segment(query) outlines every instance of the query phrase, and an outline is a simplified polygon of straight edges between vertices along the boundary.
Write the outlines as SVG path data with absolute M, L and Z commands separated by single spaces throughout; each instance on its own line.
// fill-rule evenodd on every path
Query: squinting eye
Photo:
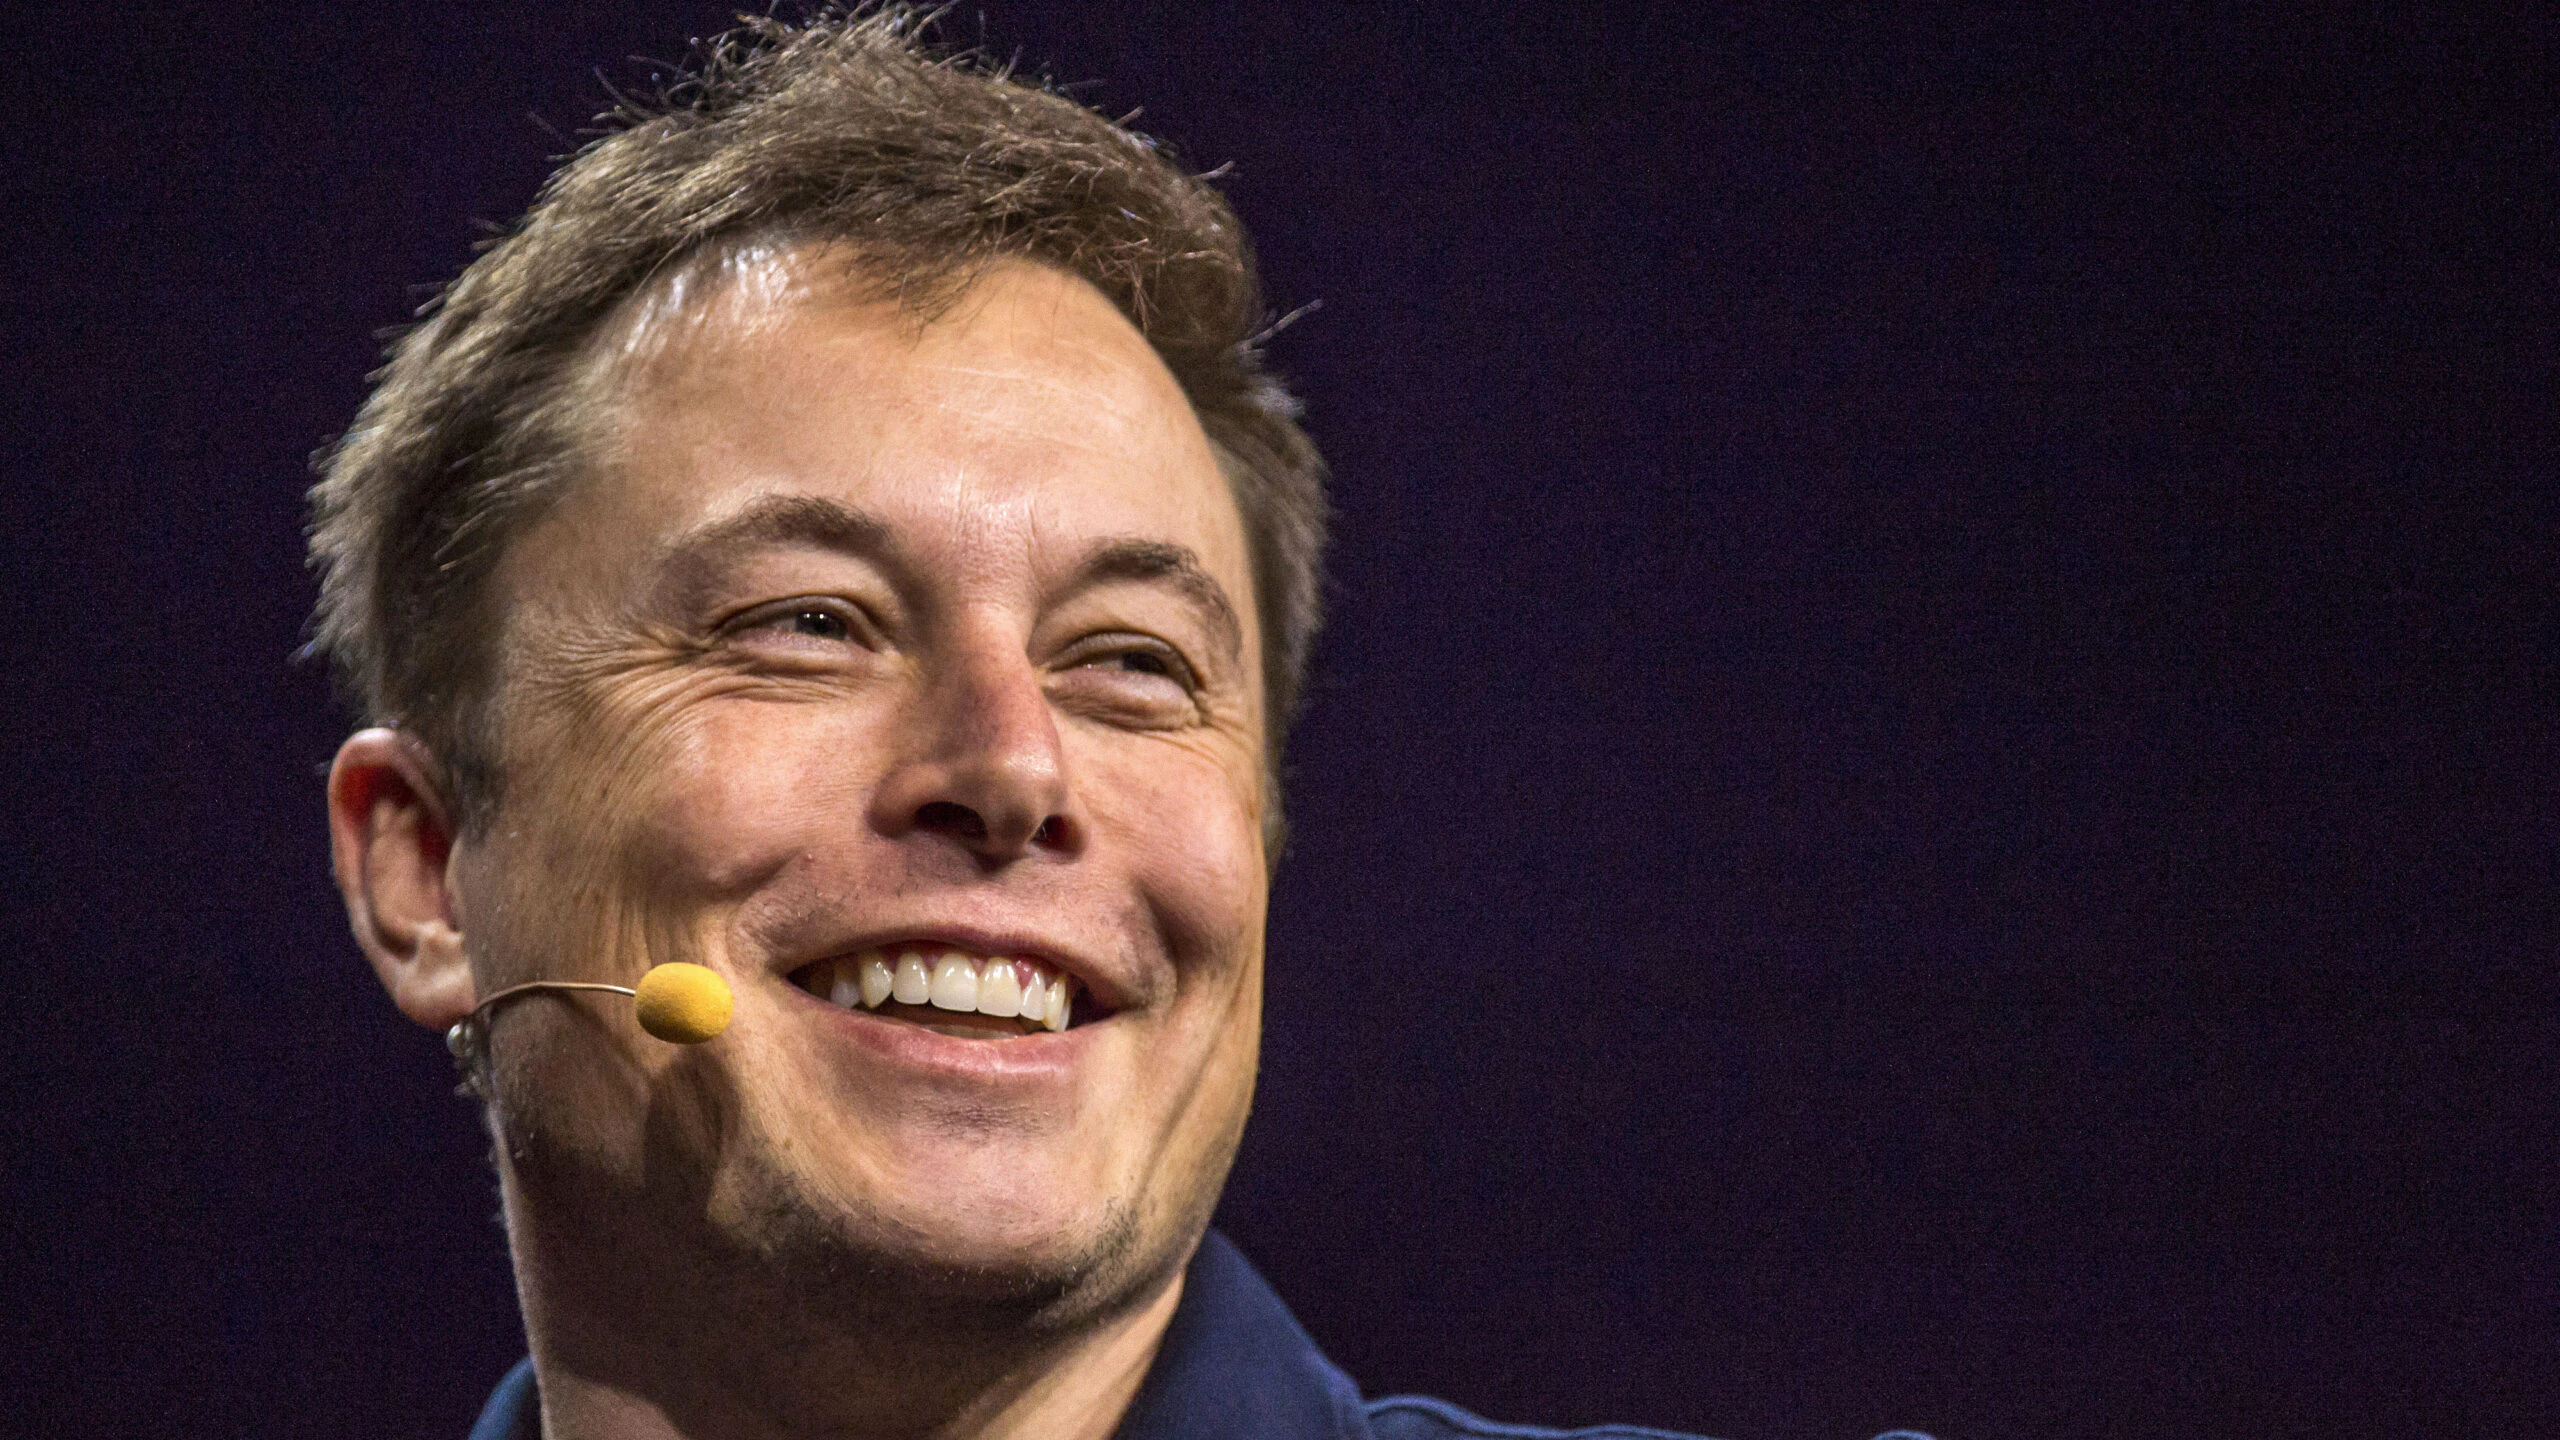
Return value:
M 1062 655 L 1051 693 L 1060 704 L 1097 722 L 1141 730 L 1171 730 L 1196 724 L 1204 717 L 1204 690 L 1199 676 L 1179 651 L 1150 637 L 1123 631 L 1087 635 Z

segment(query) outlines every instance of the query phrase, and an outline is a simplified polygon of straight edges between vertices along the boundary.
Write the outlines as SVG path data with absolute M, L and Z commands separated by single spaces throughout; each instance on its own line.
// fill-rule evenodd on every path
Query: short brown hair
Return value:
M 1248 238 L 1224 199 L 1148 140 L 1061 96 L 966 55 L 939 54 L 921 36 L 929 17 L 892 6 L 821 15 L 799 25 L 759 18 L 705 47 L 701 62 L 650 106 L 626 105 L 607 117 L 614 126 L 556 171 L 520 224 L 471 263 L 398 342 L 349 432 L 318 459 L 309 553 L 322 579 L 312 648 L 331 657 L 345 695 L 368 719 L 414 732 L 447 770 L 467 830 L 493 807 L 498 772 L 485 718 L 492 626 L 486 582 L 505 540 L 580 464 L 569 382 L 590 339 L 625 299 L 689 259 L 752 240 L 845 245 L 900 303 L 929 317 L 994 261 L 1023 257 L 1090 282 L 1142 332 L 1184 388 L 1220 460 L 1246 525 L 1265 644 L 1263 677 L 1273 775 L 1320 617 L 1320 569 L 1327 524 L 1323 461 L 1295 421 L 1298 405 L 1264 367 L 1258 347 L 1268 328 Z

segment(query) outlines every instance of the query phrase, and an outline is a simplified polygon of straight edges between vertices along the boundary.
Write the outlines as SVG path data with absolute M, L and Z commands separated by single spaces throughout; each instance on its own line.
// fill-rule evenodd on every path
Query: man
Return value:
M 531 1352 L 474 1432 L 487 1437 L 1434 1435 L 1496 1433 L 1437 1401 L 1363 1402 L 1208 1221 L 1243 1127 L 1255 1078 L 1265 905 L 1280 829 L 1275 763 L 1315 627 L 1324 512 L 1320 464 L 1252 345 L 1263 315 L 1242 232 L 1218 196 L 1127 133 L 1062 99 L 920 51 L 909 14 L 750 25 L 672 105 L 585 149 L 404 342 L 314 491 L 319 639 L 373 724 L 344 743 L 328 782 L 336 870 L 360 944 L 405 1014 L 452 1034 L 490 1128 Z M 670 960 L 709 967 L 735 995 L 727 1030 L 692 1048 L 650 1039 L 624 1000 L 583 990 L 502 991 L 536 980 L 625 985 Z

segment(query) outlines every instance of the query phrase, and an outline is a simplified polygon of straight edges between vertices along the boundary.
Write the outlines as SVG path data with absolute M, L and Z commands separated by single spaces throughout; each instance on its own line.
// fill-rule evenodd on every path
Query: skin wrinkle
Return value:
M 669 755 L 687 745 L 681 701 L 753 683 L 734 672 L 689 666 L 704 658 L 703 647 L 662 628 L 623 635 L 557 630 L 523 652 L 522 679 L 511 696 L 524 743 L 565 762 L 516 779 L 520 801 L 542 810 L 595 817 L 576 838 L 646 835 L 639 820 L 655 797 L 648 777 L 667 768 Z M 531 953 L 524 971 L 478 977 L 483 993 L 544 973 L 569 973 L 629 985 L 657 963 L 711 959 L 717 910 L 689 917 L 660 903 L 655 887 L 616 884 L 617 871 L 652 867 L 629 846 L 576 845 L 541 848 L 530 867 L 488 881 L 509 912 L 535 907 L 594 913 L 589 942 L 545 965 L 539 947 L 499 943 L 475 948 L 475 958 Z M 543 1031 L 524 1047 L 491 1046 L 515 1058 L 497 1074 L 496 1095 L 502 1129 L 518 1136 L 513 1153 L 526 1167 L 542 1167 L 547 1149 L 564 1141 L 541 1125 L 548 1106 L 535 1096 L 546 1061 L 562 1047 L 604 1047 L 633 1062 L 595 1077 L 582 1099 L 590 1113 L 637 1113 L 654 1099 L 638 1082 L 645 1039 L 603 1022 L 597 1000 L 582 996 L 571 1002 L 578 1034 Z M 696 1084 L 682 1110 L 697 1134 L 716 1133 L 717 1094 Z M 608 727 L 622 739 L 618 748 L 564 744 L 565 732 Z M 494 915 L 489 929 L 506 933 Z
M 629 462 L 633 396 L 719 382 L 742 356 L 770 338 L 793 309 L 819 297 L 870 297 L 876 290 L 856 249 L 839 243 L 795 249 L 769 241 L 746 239 L 704 252 L 628 298 L 592 339 L 577 385 L 595 471 Z M 1068 380 L 946 360 L 934 364 L 933 375 L 1078 397 L 1090 409 L 1094 401 Z M 928 316 L 885 304 L 901 334 L 919 336 L 930 325 L 978 322 L 987 308 L 984 284 L 972 284 Z M 960 417 L 986 432 L 1022 435 L 1056 449 L 1056 435 L 989 421 L 987 406 L 972 409 L 955 402 L 944 387 L 931 387 L 924 401 L 865 399 L 884 411 L 918 406 Z M 1266 763 L 1255 808 L 1264 818 L 1266 869 L 1279 856 L 1278 774 Z M 1177 413 L 1198 433 L 1186 401 L 1177 409 L 1159 405 L 1148 418 L 1168 429 Z M 1229 506 L 1234 504 L 1232 459 L 1212 443 Z M 1045 299 L 1042 319 L 1053 325 L 1067 303 L 1064 288 Z M 1259 683 L 1246 687 L 1254 728 L 1266 725 Z M 977 275 L 1030 268 L 1029 262 L 1009 261 L 973 267 Z M 1139 412 L 1108 401 L 1097 408 L 1125 421 Z M 1018 311 L 1005 317 L 1015 334 L 1036 328 Z M 1257 654 L 1241 657 L 1258 677 L 1263 663 Z M 1217 597 L 1232 615 L 1235 606 L 1217 586 Z M 1088 344 L 1077 359 L 1099 358 Z M 1066 446 L 1098 453 L 1069 439 Z

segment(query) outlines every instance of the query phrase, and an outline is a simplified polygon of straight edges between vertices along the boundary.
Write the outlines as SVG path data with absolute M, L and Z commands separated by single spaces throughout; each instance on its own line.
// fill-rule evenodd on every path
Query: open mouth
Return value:
M 836 1006 L 922 1026 L 957 1039 L 1002 1039 L 1067 1029 L 1073 1018 L 1078 987 L 1075 979 L 1037 960 L 976 955 L 943 946 L 911 945 L 863 951 L 857 955 L 820 960 L 790 974 L 794 985 Z

